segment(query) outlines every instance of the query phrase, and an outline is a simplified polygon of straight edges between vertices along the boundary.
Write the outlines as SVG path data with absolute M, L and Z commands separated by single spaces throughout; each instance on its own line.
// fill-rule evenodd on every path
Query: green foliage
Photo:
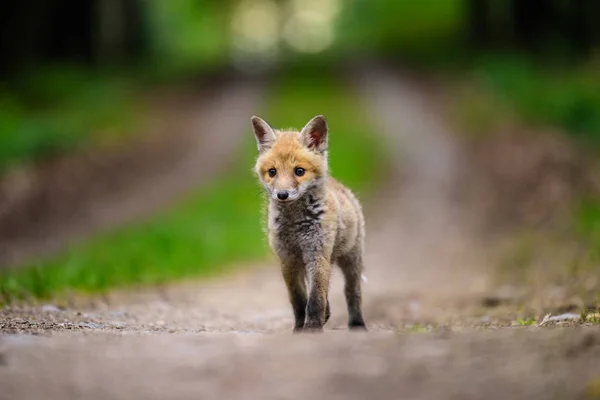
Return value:
M 149 39 L 154 57 L 136 66 L 131 65 L 110 69 L 94 71 L 82 66 L 66 65 L 41 65 L 32 70 L 23 71 L 4 82 L 0 82 L 0 171 L 16 164 L 33 162 L 84 146 L 93 145 L 95 141 L 111 140 L 134 131 L 137 116 L 136 109 L 140 102 L 134 98 L 144 84 L 161 80 L 172 80 L 180 75 L 195 74 L 205 69 L 221 65 L 228 55 L 228 35 L 227 6 L 213 2 L 192 0 L 174 1 L 153 0 L 145 6 Z
M 486 81 L 503 100 L 507 103 L 526 121 L 530 123 L 560 127 L 568 133 L 600 146 L 600 75 L 594 66 L 553 68 L 541 66 L 523 58 L 496 55 L 482 60 L 476 69 L 476 73 Z
M 580 313 L 581 320 L 585 323 L 596 325 L 600 325 L 600 309 L 598 306 L 598 302 L 594 302 L 593 308 L 584 307 Z
M 579 236 L 585 245 L 585 253 L 582 258 L 586 265 L 596 268 L 600 260 L 600 201 L 597 199 L 584 199 L 576 206 L 573 219 L 575 231 Z
M 155 284 L 190 276 L 205 276 L 225 271 L 227 265 L 262 258 L 267 254 L 267 248 L 261 228 L 261 191 L 251 170 L 256 154 L 255 142 L 249 125 L 246 139 L 236 162 L 230 170 L 217 177 L 209 187 L 192 193 L 176 206 L 144 222 L 130 225 L 96 237 L 56 258 L 17 269 L 0 277 L 0 294 L 7 300 L 29 296 L 43 298 L 59 294 L 67 289 L 90 292 L 107 290 L 114 287 L 138 284 Z M 357 99 L 347 92 L 340 83 L 325 77 L 286 78 L 271 95 L 264 117 L 275 126 L 294 125 L 300 129 L 314 114 L 324 113 L 328 118 L 331 128 L 331 163 L 334 174 L 358 192 L 366 192 L 372 179 L 381 169 L 382 148 L 373 138 L 365 118 L 359 111 Z
M 424 325 L 417 323 L 416 324 L 407 326 L 407 327 L 402 330 L 403 331 L 409 333 L 427 333 L 433 330 L 433 327 L 430 325 Z
M 217 3 L 209 1 L 187 0 L 170 1 L 154 0 L 148 2 L 148 17 L 152 47 L 156 60 L 160 64 L 160 68 L 175 71 L 189 71 L 209 65 L 215 65 L 225 60 L 228 55 L 229 45 L 229 39 L 228 8 L 225 2 Z
M 135 125 L 135 115 L 133 96 L 134 91 L 130 82 L 120 77 L 90 73 L 80 68 L 62 66 L 51 68 L 44 68 L 34 72 L 24 72 L 21 77 L 14 79 L 0 88 L 0 170 L 14 164 L 30 162 L 63 152 L 98 139 L 117 136 L 130 131 Z
M 532 317 L 528 317 L 530 318 L 522 319 L 522 318 L 517 321 L 520 326 L 531 326 L 536 324 L 536 319 Z
M 389 54 L 405 56 L 409 55 L 414 58 L 437 58 L 449 51 L 457 51 L 457 46 L 462 39 L 464 27 L 464 5 L 462 0 L 429 0 L 415 1 L 401 0 L 397 1 L 389 0 L 375 0 L 371 1 L 353 0 L 345 10 L 339 35 L 342 39 L 342 43 L 347 42 L 371 50 L 380 50 Z
M 125 227 L 93 239 L 88 243 L 72 250 L 57 259 L 37 264 L 6 278 L 2 286 L 8 285 L 7 292 L 14 292 L 15 287 L 36 297 L 46 297 L 58 291 L 68 288 L 89 291 L 103 290 L 125 284 L 153 284 L 190 275 L 204 275 L 213 273 L 225 263 L 264 255 L 258 214 L 260 202 L 257 188 L 247 166 L 251 164 L 254 145 L 248 140 L 245 144 L 242 157 L 235 166 L 235 171 L 222 177 L 206 190 L 198 191 L 172 209 L 146 222 Z

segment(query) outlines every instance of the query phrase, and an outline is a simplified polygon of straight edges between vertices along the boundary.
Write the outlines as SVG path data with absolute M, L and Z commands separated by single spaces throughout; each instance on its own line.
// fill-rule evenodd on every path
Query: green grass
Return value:
M 470 78 L 478 88 L 480 93 L 468 93 L 459 97 L 459 113 L 466 114 L 467 125 L 473 125 L 482 132 L 501 124 L 500 118 L 514 118 L 531 126 L 559 128 L 567 134 L 584 142 L 600 148 L 600 77 L 597 66 L 592 63 L 586 65 L 554 67 L 543 66 L 521 57 L 506 55 L 495 55 L 478 59 L 471 70 Z
M 160 81 L 171 81 L 180 77 L 218 68 L 226 61 L 229 55 L 229 41 L 228 6 L 193 0 L 168 1 L 149 1 L 145 8 L 144 20 L 149 47 L 139 63 L 92 69 L 88 67 L 68 64 L 35 66 L 31 69 L 20 70 L 0 83 L 0 172 L 16 165 L 32 163 L 85 146 L 94 146 L 100 141 L 121 140 L 123 135 L 136 132 L 142 86 Z
M 23 298 L 45 298 L 59 295 L 67 290 L 85 292 L 99 292 L 118 287 L 143 284 L 157 284 L 187 277 L 201 277 L 223 272 L 232 264 L 263 258 L 268 252 L 261 226 L 261 191 L 251 171 L 256 154 L 255 143 L 249 123 L 246 141 L 242 145 L 237 161 L 230 170 L 221 171 L 221 175 L 207 188 L 194 192 L 174 207 L 144 222 L 123 227 L 95 238 L 55 258 L 15 270 L 0 277 L 0 292 L 5 301 Z M 273 92 L 262 116 L 275 126 L 282 127 L 294 126 L 300 128 L 314 115 L 321 113 L 328 117 L 331 131 L 330 149 L 332 169 L 336 176 L 360 194 L 370 189 L 369 184 L 382 168 L 382 148 L 372 134 L 357 101 L 340 83 L 325 77 L 296 77 L 282 80 Z
M 346 19 L 340 29 L 342 38 L 348 40 L 359 40 L 364 45 L 394 52 L 404 52 L 414 50 L 432 50 L 428 46 L 435 44 L 446 43 L 449 38 L 457 38 L 462 32 L 462 26 L 464 18 L 464 6 L 462 0 L 442 0 L 402 1 L 380 0 L 369 2 L 352 0 L 349 7 L 344 10 L 343 17 Z M 438 47 L 437 52 L 445 50 Z
M 517 320 L 518 324 L 521 326 L 532 326 L 536 324 L 536 319 L 533 317 L 523 319 L 523 318 Z
M 399 328 L 399 333 L 414 334 L 427 333 L 435 331 L 437 327 L 431 324 L 427 325 L 417 323 L 415 324 L 409 324 L 405 326 Z
M 600 76 L 593 62 L 577 65 L 552 65 L 544 66 L 522 57 L 498 55 L 479 59 L 467 81 L 476 85 L 461 88 L 453 100 L 453 116 L 459 119 L 462 130 L 470 133 L 474 139 L 486 139 L 491 134 L 506 134 L 514 130 L 515 126 L 529 126 L 532 134 L 537 131 L 543 132 L 548 128 L 561 132 L 579 146 L 585 145 L 592 155 L 600 155 Z M 509 279 L 513 282 L 518 278 L 531 288 L 558 284 L 567 286 L 585 300 L 593 294 L 587 283 L 597 275 L 600 258 L 600 200 L 597 195 L 589 196 L 582 192 L 573 195 L 587 197 L 574 206 L 570 217 L 573 229 L 550 231 L 541 231 L 533 227 L 523 227 L 523 233 L 515 232 L 513 249 L 509 251 L 500 269 L 503 279 Z M 465 84 L 464 80 L 458 79 L 458 85 Z M 563 217 L 557 214 L 557 220 Z
M 20 76 L 12 78 L 10 82 L 0 83 L 0 171 L 15 165 L 34 162 L 75 148 L 99 140 L 113 139 L 127 132 L 132 132 L 136 126 L 136 107 L 138 102 L 134 101 L 135 89 L 132 79 L 107 73 L 92 73 L 81 68 L 64 66 L 49 67 L 33 72 L 25 72 Z
M 596 301 L 592 309 L 586 307 L 581 311 L 580 315 L 583 322 L 595 325 L 600 325 L 600 309 L 598 308 L 598 304 Z
M 586 198 L 577 204 L 573 213 L 573 224 L 574 232 L 584 247 L 585 250 L 579 256 L 579 262 L 592 271 L 597 272 L 600 259 L 600 200 L 596 198 Z
M 600 73 L 595 65 L 576 67 L 546 68 L 521 59 L 511 58 L 494 58 L 484 62 L 481 67 L 480 72 L 502 98 L 512 106 L 526 122 L 537 124 L 560 127 L 568 133 L 593 142 L 600 146 Z
M 189 73 L 208 66 L 217 66 L 228 59 L 230 47 L 230 5 L 194 0 L 181 0 L 169 2 L 156 0 L 147 2 L 147 13 L 148 23 L 151 27 L 149 33 L 152 51 L 156 59 L 155 61 L 161 70 L 169 74 L 176 73 Z

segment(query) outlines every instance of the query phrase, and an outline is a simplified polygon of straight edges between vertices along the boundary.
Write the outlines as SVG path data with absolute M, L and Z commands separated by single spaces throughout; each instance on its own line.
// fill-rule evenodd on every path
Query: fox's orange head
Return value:
M 290 202 L 299 199 L 309 190 L 316 187 L 326 179 L 328 171 L 327 159 L 328 131 L 326 119 L 320 115 L 315 117 L 299 132 L 291 130 L 283 131 L 273 129 L 267 122 L 256 116 L 251 119 L 258 146 L 259 154 L 255 168 L 256 173 L 272 200 L 283 202 Z

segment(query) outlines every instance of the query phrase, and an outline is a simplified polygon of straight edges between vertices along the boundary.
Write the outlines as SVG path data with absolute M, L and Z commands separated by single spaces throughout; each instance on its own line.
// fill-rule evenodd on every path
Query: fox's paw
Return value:
M 312 328 L 304 328 L 302 332 L 304 333 L 315 334 L 323 333 L 324 332 L 323 327 L 316 327 Z
M 348 325 L 349 330 L 357 332 L 361 331 L 365 332 L 368 331 L 368 330 L 364 322 L 350 322 Z
M 304 324 L 303 332 L 308 333 L 322 333 L 323 331 L 323 325 L 317 322 L 308 322 Z

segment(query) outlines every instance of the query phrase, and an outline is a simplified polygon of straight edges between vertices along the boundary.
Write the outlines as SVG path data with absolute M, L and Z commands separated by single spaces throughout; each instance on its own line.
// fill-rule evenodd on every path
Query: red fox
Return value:
M 367 330 L 361 310 L 361 280 L 363 269 L 363 253 L 365 233 L 364 220 L 361 205 L 352 192 L 328 174 L 328 126 L 325 118 L 318 114 L 301 131 L 273 129 L 266 121 L 254 115 L 251 119 L 259 153 L 254 170 L 268 197 L 268 217 L 267 226 L 269 245 L 279 259 L 283 276 L 288 292 L 295 319 L 294 332 L 321 332 L 330 315 L 328 295 L 331 265 L 335 263 L 340 267 L 345 278 L 345 293 L 349 318 L 348 325 L 350 329 Z

